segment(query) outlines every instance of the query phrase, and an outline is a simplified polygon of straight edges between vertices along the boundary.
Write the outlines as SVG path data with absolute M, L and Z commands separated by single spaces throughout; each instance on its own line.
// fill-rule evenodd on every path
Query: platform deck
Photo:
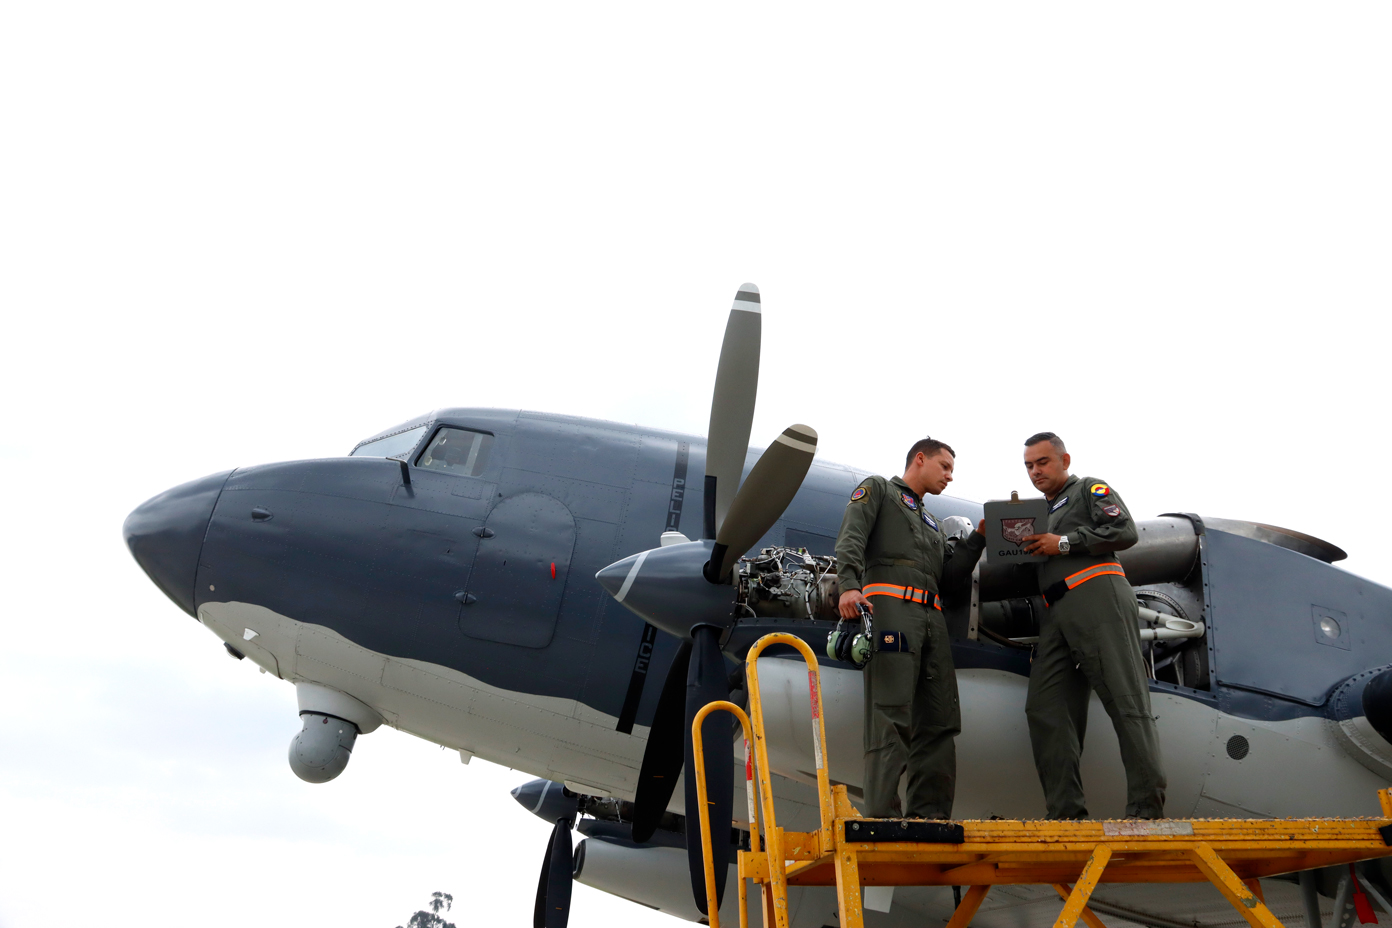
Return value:
M 724 700 L 703 707 L 692 722 L 710 925 L 719 928 L 701 739 L 701 724 L 712 711 L 729 711 L 738 718 L 745 732 L 751 842 L 738 856 L 741 928 L 747 928 L 746 878 L 759 888 L 765 928 L 788 928 L 788 886 L 837 886 L 841 928 L 863 928 L 862 886 L 947 885 L 968 887 L 947 928 L 966 928 L 994 884 L 1051 884 L 1065 902 L 1054 928 L 1072 928 L 1081 919 L 1091 928 L 1104 925 L 1086 904 L 1098 883 L 1212 883 L 1253 928 L 1282 928 L 1261 897 L 1260 878 L 1392 855 L 1392 791 L 1379 790 L 1382 817 L 1363 819 L 1210 819 L 1139 821 L 1041 821 L 997 820 L 944 823 L 862 818 L 850 803 L 845 786 L 828 783 L 819 669 L 810 647 L 792 635 L 767 635 L 752 647 L 746 660 L 750 713 Z M 760 651 L 773 644 L 792 645 L 808 663 L 821 827 L 812 832 L 787 832 L 777 826 L 756 663 Z

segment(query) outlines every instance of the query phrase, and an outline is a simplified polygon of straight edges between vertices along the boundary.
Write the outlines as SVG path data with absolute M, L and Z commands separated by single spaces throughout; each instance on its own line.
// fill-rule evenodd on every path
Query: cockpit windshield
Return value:
M 416 463 L 419 467 L 440 470 L 463 476 L 477 476 L 485 469 L 494 439 L 491 434 L 458 428 L 441 427 Z
M 350 456 L 381 457 L 385 458 L 405 456 L 415 447 L 426 427 L 422 425 L 417 427 L 362 444 L 351 452 Z

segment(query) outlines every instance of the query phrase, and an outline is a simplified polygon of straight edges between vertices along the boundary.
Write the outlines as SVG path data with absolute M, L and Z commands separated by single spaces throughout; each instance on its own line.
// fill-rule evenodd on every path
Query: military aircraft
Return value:
M 553 826 L 533 913 L 538 927 L 566 924 L 572 879 L 689 920 L 703 920 L 705 901 L 698 843 L 687 825 L 690 718 L 710 698 L 743 699 L 742 656 L 768 631 L 794 632 L 820 651 L 837 619 L 833 543 L 847 499 L 865 472 L 816 459 L 813 428 L 792 424 L 760 452 L 749 448 L 758 378 L 762 309 L 758 288 L 746 283 L 733 300 L 717 371 L 706 437 L 515 409 L 447 408 L 416 417 L 361 441 L 345 456 L 233 469 L 186 483 L 145 502 L 125 520 L 125 540 L 141 568 L 172 601 L 221 639 L 225 652 L 295 686 L 303 728 L 290 744 L 290 768 L 309 783 L 330 781 L 345 769 L 358 738 L 385 723 L 447 747 L 536 775 L 513 796 Z M 1176 817 L 1358 816 L 1377 812 L 1375 793 L 1392 775 L 1392 591 L 1332 566 L 1345 553 L 1323 540 L 1273 526 L 1173 512 L 1139 524 L 1141 541 L 1120 556 L 1142 609 L 1141 633 L 1169 779 L 1168 813 Z M 1044 812 L 1022 713 L 1032 640 L 1043 605 L 1031 571 L 982 564 L 969 594 L 944 602 L 962 694 L 957 816 L 1035 818 Z M 805 671 L 799 661 L 771 651 L 760 663 L 781 824 L 810 828 L 817 814 Z M 1104 884 L 1091 904 L 1119 925 L 1217 925 L 1231 921 L 1231 908 L 1210 889 Z M 863 685 L 855 665 L 827 659 L 823 674 L 831 777 L 859 798 Z M 729 716 L 717 713 L 705 724 L 716 821 L 731 822 L 730 840 L 715 842 L 716 873 L 725 875 L 748 826 Z M 1317 923 L 1321 911 L 1342 913 L 1359 882 L 1323 871 L 1265 882 L 1277 916 Z M 1125 788 L 1114 737 L 1095 697 L 1083 775 L 1094 815 L 1120 816 Z M 950 914 L 954 898 L 948 886 L 867 890 L 868 925 L 915 925 Z M 1049 887 L 1001 887 L 976 916 L 977 925 L 1004 926 L 1051 920 L 1058 903 Z M 806 928 L 837 923 L 832 889 L 793 889 L 791 925 Z M 981 504 L 943 496 L 930 503 L 958 538 L 983 514 Z M 1361 884 L 1379 899 L 1392 894 L 1384 871 L 1366 866 Z M 720 914 L 730 921 L 736 893 L 724 893 Z

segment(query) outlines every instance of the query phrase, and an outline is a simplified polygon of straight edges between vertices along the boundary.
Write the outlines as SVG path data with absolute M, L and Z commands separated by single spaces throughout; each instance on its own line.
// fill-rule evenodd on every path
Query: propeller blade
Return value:
M 707 437 L 704 538 L 714 538 L 726 515 L 739 487 L 748 450 L 757 393 L 761 334 L 761 311 L 759 290 L 753 283 L 746 283 L 741 286 L 735 297 L 727 323 L 714 387 Z
M 557 820 L 549 840 L 546 855 L 540 875 L 534 911 L 534 928 L 566 928 L 568 922 L 572 892 L 573 850 L 570 832 L 571 824 L 569 819 L 562 818 Z
M 720 629 L 702 625 L 693 631 L 692 657 L 688 670 L 686 692 L 685 757 L 686 835 L 689 867 L 695 901 L 702 914 L 708 915 L 703 852 L 700 838 L 699 809 L 696 792 L 692 741 L 690 734 L 697 710 L 710 702 L 730 698 L 728 674 L 719 642 Z M 722 902 L 730 858 L 729 832 L 733 813 L 733 750 L 732 717 L 726 712 L 715 712 L 708 716 L 702 726 L 707 788 L 712 834 L 712 852 L 718 904 Z
M 682 737 L 686 698 L 685 687 L 692 644 L 688 639 L 683 640 L 669 669 L 660 695 L 643 758 L 634 801 L 633 841 L 641 843 L 650 840 L 672 797 L 683 763 L 683 745 L 689 738 Z M 689 722 L 685 729 L 689 732 Z
M 736 496 L 720 529 L 706 572 L 706 578 L 715 583 L 726 583 L 737 560 L 768 531 L 782 515 L 802 484 L 815 455 L 818 440 L 816 431 L 807 425 L 795 424 L 784 430 L 761 456 Z
M 549 878 L 551 859 L 555 841 L 555 834 L 554 829 L 549 839 L 540 874 L 534 907 L 534 928 L 546 928 L 546 917 L 547 909 L 546 900 Z

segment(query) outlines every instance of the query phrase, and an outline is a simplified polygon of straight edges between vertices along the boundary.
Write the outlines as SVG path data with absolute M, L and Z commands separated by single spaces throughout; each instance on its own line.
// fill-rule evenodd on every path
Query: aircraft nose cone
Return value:
M 139 506 L 124 520 L 123 533 L 127 544 L 136 561 L 158 588 L 188 614 L 195 615 L 194 596 L 198 561 L 206 530 L 221 489 L 232 472 L 228 470 L 181 485 L 158 495 Z

